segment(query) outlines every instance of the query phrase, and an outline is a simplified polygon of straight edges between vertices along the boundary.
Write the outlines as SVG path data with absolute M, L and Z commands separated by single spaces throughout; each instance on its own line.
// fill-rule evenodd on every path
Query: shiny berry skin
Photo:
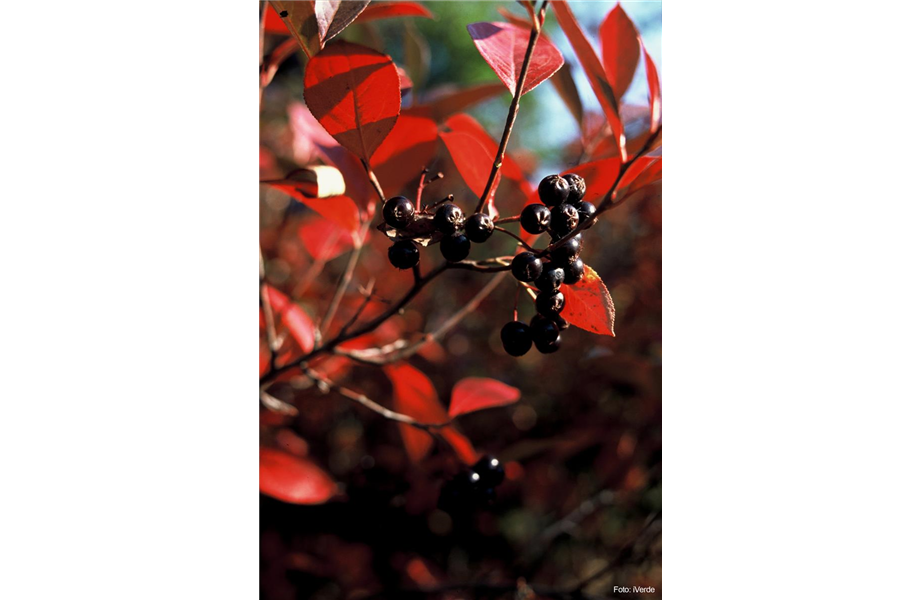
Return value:
M 581 201 L 572 205 L 576 206 L 575 207 L 579 215 L 579 223 L 592 220 L 596 213 L 596 208 L 592 203 L 585 201 Z M 586 229 L 594 225 L 591 223 L 584 228 Z
M 570 192 L 568 182 L 558 174 L 546 176 L 541 182 L 538 187 L 539 196 L 542 202 L 546 205 L 552 207 L 559 205 L 567 201 Z
M 464 228 L 467 237 L 474 243 L 480 243 L 484 242 L 491 236 L 494 229 L 494 225 L 492 219 L 487 215 L 483 213 L 474 213 L 466 222 Z
M 583 278 L 585 270 L 585 266 L 581 258 L 577 258 L 577 259 L 563 268 L 564 274 L 564 278 L 563 282 L 568 285 L 576 283 Z
M 505 471 L 500 461 L 493 456 L 486 456 L 482 457 L 472 468 L 472 471 L 479 474 L 481 483 L 488 488 L 493 488 L 501 484 L 505 477 Z
M 437 229 L 443 233 L 448 235 L 456 232 L 462 227 L 464 220 L 464 215 L 461 209 L 456 204 L 450 203 L 445 203 L 439 208 L 434 217 L 434 224 Z
M 558 236 L 564 235 L 574 230 L 579 225 L 579 214 L 576 208 L 570 204 L 562 204 L 553 208 L 551 212 L 551 227 L 552 233 Z
M 582 235 L 580 233 L 563 242 L 555 248 L 550 253 L 553 263 L 564 268 L 567 265 L 573 262 L 578 258 L 583 246 L 583 240 Z
M 544 341 L 536 342 L 535 345 L 537 349 L 540 353 L 546 354 L 550 354 L 556 352 L 560 347 L 562 337 L 560 333 L 554 340 L 550 341 Z
M 396 242 L 388 249 L 388 257 L 391 264 L 398 269 L 409 269 L 415 266 L 419 261 L 419 251 L 416 245 L 410 240 L 401 240 Z
M 560 336 L 560 330 L 554 319 L 538 314 L 532 318 L 530 325 L 531 335 L 535 343 L 547 344 L 554 341 Z
M 398 230 L 406 228 L 415 219 L 415 206 L 408 198 L 401 196 L 396 196 L 386 201 L 383 210 L 384 221 L 390 226 Z
M 557 291 L 555 292 L 542 292 L 538 294 L 535 302 L 535 306 L 538 313 L 545 316 L 551 316 L 560 313 L 563 309 L 565 305 L 565 298 L 563 292 Z
M 527 232 L 533 234 L 539 234 L 545 232 L 549 227 L 551 220 L 551 210 L 542 204 L 528 204 L 522 211 L 520 217 L 520 222 L 523 229 Z
M 535 280 L 534 284 L 541 292 L 554 292 L 558 290 L 563 282 L 565 277 L 564 270 L 560 267 L 548 264 L 543 267 L 540 277 Z
M 569 185 L 570 191 L 567 201 L 568 203 L 575 204 L 584 198 L 586 191 L 586 183 L 583 177 L 575 173 L 571 173 L 563 176 Z
M 517 357 L 526 354 L 530 349 L 532 345 L 532 341 L 531 328 L 526 324 L 520 321 L 512 321 L 503 326 L 500 334 L 502 343 L 505 350 L 509 355 Z
M 520 281 L 527 282 L 535 281 L 542 274 L 543 265 L 542 261 L 531 252 L 522 252 L 514 257 L 511 264 L 511 270 L 514 277 Z
M 471 246 L 470 241 L 466 235 L 459 233 L 453 235 L 443 237 L 440 242 L 440 250 L 443 257 L 451 262 L 457 262 L 465 259 L 469 254 Z

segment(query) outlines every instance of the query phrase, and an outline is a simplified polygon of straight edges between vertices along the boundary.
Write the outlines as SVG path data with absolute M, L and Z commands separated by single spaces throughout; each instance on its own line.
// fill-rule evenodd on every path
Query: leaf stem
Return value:
M 521 70 L 509 110 L 506 122 L 493 165 L 475 212 L 481 212 L 489 197 L 502 165 L 503 159 L 518 110 L 523 91 L 524 84 L 536 43 L 541 31 L 545 15 L 547 0 L 544 1 L 539 11 L 539 16 L 535 19 L 522 63 Z

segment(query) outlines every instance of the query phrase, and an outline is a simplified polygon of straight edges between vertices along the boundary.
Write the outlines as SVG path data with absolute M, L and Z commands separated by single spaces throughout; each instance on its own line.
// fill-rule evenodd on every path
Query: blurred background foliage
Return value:
M 434 507 L 450 457 L 443 447 L 421 468 L 408 463 L 396 425 L 341 398 L 292 381 L 274 387 L 271 393 L 301 408 L 298 417 L 277 422 L 262 414 L 262 442 L 286 448 L 302 447 L 340 482 L 344 499 L 320 506 L 293 506 L 262 497 L 261 587 L 265 598 L 455 597 L 468 598 L 512 596 L 485 584 L 525 578 L 528 583 L 558 591 L 602 571 L 584 591 L 610 597 L 612 585 L 646 585 L 661 586 L 660 521 L 649 522 L 661 508 L 661 197 L 659 193 L 646 194 L 610 212 L 586 235 L 583 259 L 597 270 L 609 288 L 616 308 L 616 339 L 571 328 L 564 332 L 563 349 L 549 356 L 532 352 L 517 360 L 503 353 L 497 331 L 511 318 L 515 286 L 506 281 L 434 351 L 411 361 L 432 379 L 445 406 L 454 383 L 463 377 L 487 375 L 522 389 L 521 403 L 461 418 L 461 428 L 477 448 L 521 465 L 521 476 L 500 486 L 497 504 L 460 523 Z M 425 3 L 437 19 L 396 19 L 349 27 L 342 37 L 386 51 L 409 72 L 415 86 L 404 106 L 443 86 L 461 87 L 498 80 L 471 42 L 465 26 L 474 21 L 500 21 L 499 5 L 522 16 L 525 11 L 513 2 L 440 2 Z M 297 238 L 297 228 L 312 212 L 277 191 L 261 189 L 260 228 L 270 283 L 294 296 L 319 321 L 348 256 L 331 260 L 306 295 L 294 292 L 311 265 Z M 543 176 L 577 164 L 582 157 L 577 125 L 552 86 L 546 83 L 524 97 L 509 148 L 536 184 Z M 260 120 L 262 149 L 272 155 L 268 169 L 275 176 L 296 168 L 287 105 L 302 101 L 303 60 L 300 55 L 287 61 L 265 92 Z M 443 321 L 485 284 L 487 276 L 463 271 L 446 274 L 416 299 L 397 323 L 407 331 L 424 330 Z M 355 280 L 361 283 L 377 276 L 380 296 L 394 298 L 411 284 L 411 274 L 395 272 L 387 262 L 384 236 L 373 230 L 371 245 L 365 251 Z M 623 6 L 636 24 L 661 73 L 661 3 L 628 1 Z M 586 112 L 600 110 L 569 45 L 549 10 L 546 31 L 571 66 Z M 391 386 L 377 368 L 354 367 L 345 382 L 387 406 Z M 505 120 L 510 94 L 505 93 L 468 110 L 497 140 Z M 597 28 L 614 2 L 572 2 L 572 8 L 597 49 Z M 430 188 L 432 198 L 468 190 L 444 165 L 447 177 Z M 624 102 L 641 105 L 646 101 L 644 68 L 641 64 Z M 480 582 L 482 587 L 413 595 L 408 591 L 449 582 Z M 436 248 L 422 251 L 423 272 L 441 260 Z M 513 253 L 514 241 L 501 239 L 488 252 L 495 256 L 497 246 Z M 522 307 L 522 320 L 530 319 L 532 307 Z M 429 66 L 416 58 L 429 53 Z

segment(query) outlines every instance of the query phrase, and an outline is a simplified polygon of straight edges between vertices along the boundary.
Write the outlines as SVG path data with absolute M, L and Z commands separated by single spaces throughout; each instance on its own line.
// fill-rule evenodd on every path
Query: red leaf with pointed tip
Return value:
M 314 0 L 314 7 L 320 40 L 324 43 L 345 29 L 350 23 L 356 19 L 370 2 L 370 0 Z
M 662 171 L 662 163 L 663 157 L 659 156 L 641 156 L 627 170 L 623 177 L 618 184 L 617 189 L 622 190 L 627 188 L 636 189 L 660 179 Z
M 432 19 L 434 18 L 433 14 L 425 7 L 415 2 L 376 3 L 376 1 L 366 8 L 362 14 L 357 17 L 354 22 L 359 23 L 382 19 L 401 17 L 422 17 Z
M 441 429 L 441 435 L 449 445 L 450 444 L 457 456 L 466 464 L 471 466 L 476 463 L 480 455 L 474 448 L 469 439 L 460 433 L 452 425 Z
M 315 343 L 315 329 L 312 321 L 302 308 L 280 291 L 268 285 L 268 295 L 270 303 L 275 315 L 280 319 L 282 325 L 289 331 L 291 336 L 297 342 L 304 354 L 312 351 Z
M 530 36 L 530 30 L 506 22 L 478 22 L 466 26 L 479 52 L 513 95 L 516 88 Z M 564 62 L 562 54 L 546 36 L 541 35 L 536 42 L 522 90 L 522 94 L 531 90 L 558 70 Z
M 366 47 L 346 42 L 337 42 L 326 47 L 307 63 L 304 79 L 304 98 L 311 112 L 328 133 L 342 145 L 367 162 L 395 126 L 400 109 L 401 101 L 399 77 L 394 63 L 388 56 Z
M 383 370 L 393 384 L 393 410 L 411 417 L 422 423 L 441 423 L 447 421 L 447 415 L 438 399 L 436 391 L 429 378 L 417 369 L 407 364 L 386 365 Z M 433 445 L 433 439 L 428 433 L 410 425 L 400 423 L 399 429 L 409 457 L 414 462 L 420 462 L 427 454 Z
M 585 274 L 581 281 L 571 285 L 565 285 L 564 293 L 566 300 L 561 316 L 571 324 L 582 329 L 603 335 L 609 335 L 615 338 L 614 329 L 615 311 L 612 299 L 606 287 L 601 279 L 591 267 L 585 265 Z
M 615 97 L 618 101 L 627 90 L 634 76 L 638 65 L 640 54 L 639 34 L 635 26 L 619 3 L 608 14 L 599 28 L 599 36 L 601 44 L 603 63 L 607 78 L 611 85 Z
M 584 70 L 592 89 L 600 104 L 616 139 L 620 140 L 621 159 L 625 161 L 625 134 L 623 125 L 619 116 L 617 99 L 611 86 L 606 77 L 606 73 L 597 55 L 574 16 L 570 8 L 565 0 L 557 0 L 550 3 L 559 23 L 570 42 Z
M 402 111 L 392 131 L 376 152 L 371 164 L 384 191 L 388 193 L 395 193 L 407 183 L 411 181 L 418 181 L 423 169 L 433 163 L 437 150 L 437 125 L 428 115 L 428 111 L 423 108 L 411 108 Z
M 267 5 L 264 20 L 264 28 L 266 33 L 269 33 L 281 35 L 291 35 L 287 27 L 272 5 Z
M 490 174 L 494 157 L 475 136 L 463 131 L 452 131 L 439 134 L 460 174 L 465 183 L 477 196 L 481 195 Z M 497 179 L 487 200 L 487 212 L 493 217 L 498 214 L 494 206 L 494 197 L 497 190 L 501 173 L 499 173 L 499 179 Z
M 649 93 L 650 121 L 649 132 L 656 132 L 661 122 L 661 92 L 659 76 L 654 62 L 643 44 L 642 50 L 644 55 Z
M 471 116 L 467 114 L 458 114 L 448 118 L 445 124 L 450 130 L 455 132 L 460 131 L 468 133 L 477 139 L 491 157 L 497 155 L 498 145 L 481 125 Z M 529 196 L 535 188 L 527 180 L 521 167 L 511 156 L 506 154 L 503 160 L 500 172 L 502 176 L 516 183 L 521 187 L 525 194 Z
M 471 377 L 460 380 L 453 389 L 448 415 L 452 418 L 475 411 L 512 404 L 520 399 L 521 395 L 520 390 L 497 380 L 489 378 L 479 378 Z
M 613 157 L 583 164 L 566 171 L 562 174 L 576 173 L 584 178 L 586 183 L 586 192 L 584 200 L 596 204 L 604 197 L 614 184 L 618 175 L 621 163 L 619 158 Z
M 356 232 L 360 226 L 360 218 L 357 206 L 352 199 L 346 196 L 336 196 L 324 198 L 312 197 L 316 189 L 316 184 L 293 180 L 277 180 L 262 182 L 289 195 L 336 224 L 350 232 Z
M 259 447 L 259 488 L 262 493 L 282 501 L 295 504 L 322 504 L 337 494 L 337 486 L 327 473 L 309 459 L 296 457 L 278 450 Z

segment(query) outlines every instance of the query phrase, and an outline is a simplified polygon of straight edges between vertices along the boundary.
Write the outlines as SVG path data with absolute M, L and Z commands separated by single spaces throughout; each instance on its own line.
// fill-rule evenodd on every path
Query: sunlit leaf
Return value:
M 615 309 L 609 292 L 601 279 L 591 267 L 585 265 L 585 274 L 581 281 L 571 285 L 564 285 L 563 289 L 566 300 L 561 316 L 572 325 L 602 335 L 614 336 Z
M 297 457 L 278 450 L 260 447 L 259 452 L 259 488 L 262 493 L 282 501 L 295 504 L 322 504 L 337 494 L 337 486 L 327 473 L 308 458 Z
M 500 22 L 481 22 L 468 25 L 467 28 L 479 52 L 513 95 L 516 88 L 529 42 L 531 31 L 510 23 Z M 548 78 L 560 68 L 564 62 L 562 54 L 544 34 L 538 38 L 532 54 L 530 63 L 521 93 L 526 93 Z
M 447 414 L 438 399 L 436 391 L 429 378 L 417 369 L 407 364 L 385 365 L 384 371 L 393 385 L 393 410 L 411 417 L 422 423 L 439 423 L 447 421 Z M 407 424 L 399 424 L 400 432 L 409 457 L 414 462 L 419 462 L 426 456 L 433 444 L 433 438 L 426 432 Z
M 601 44 L 603 63 L 607 78 L 611 85 L 615 98 L 619 101 L 627 90 L 634 76 L 638 65 L 640 54 L 639 33 L 620 3 L 607 14 L 599 29 L 599 36 Z
M 492 168 L 494 157 L 474 135 L 463 131 L 452 131 L 439 134 L 460 174 L 467 186 L 478 196 L 483 192 Z M 486 203 L 489 214 L 493 216 L 497 214 L 494 204 L 494 199 L 498 186 L 498 180 L 495 181 Z
M 494 379 L 470 377 L 463 379 L 456 383 L 453 389 L 448 414 L 452 418 L 475 411 L 512 404 L 520 399 L 521 395 L 520 390 Z
M 374 2 L 363 11 L 354 22 L 359 23 L 367 22 L 375 20 L 402 17 L 422 17 L 431 19 L 435 16 L 426 8 L 417 2 L 394 2 L 390 3 L 378 2 Z
M 423 169 L 432 165 L 437 151 L 437 125 L 428 115 L 428 111 L 423 108 L 411 108 L 402 111 L 393 129 L 374 155 L 371 164 L 385 192 L 389 194 L 396 194 L 407 182 L 418 181 Z
M 271 286 L 267 286 L 269 302 L 276 318 L 280 320 L 281 324 L 290 334 L 300 347 L 302 353 L 307 353 L 313 350 L 315 343 L 315 326 L 310 318 L 299 305 L 283 293 Z

